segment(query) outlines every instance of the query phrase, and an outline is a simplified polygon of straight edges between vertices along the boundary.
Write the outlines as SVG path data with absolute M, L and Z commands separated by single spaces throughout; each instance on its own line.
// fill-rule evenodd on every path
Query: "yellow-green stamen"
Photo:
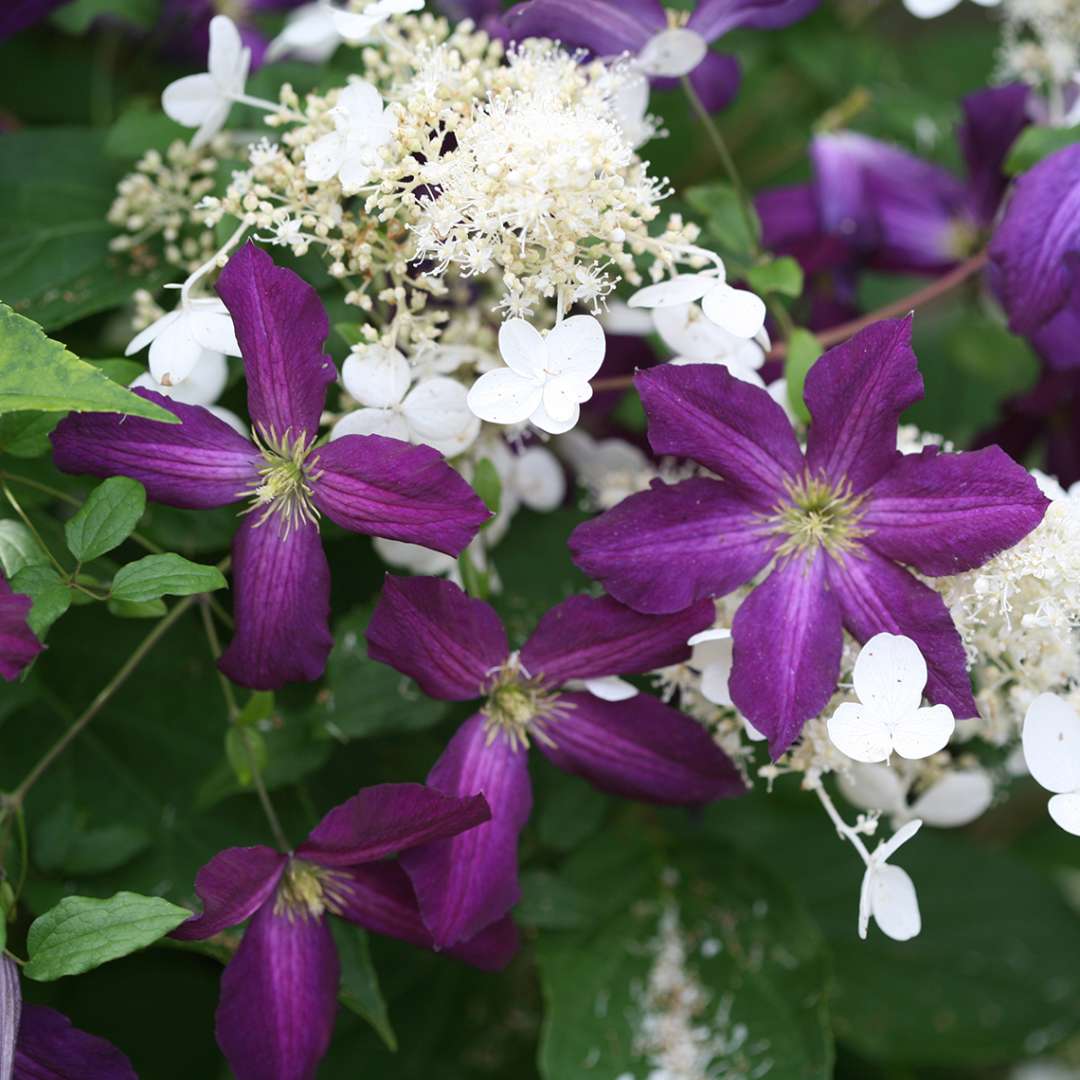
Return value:
M 249 489 L 241 494 L 254 500 L 245 513 L 260 512 L 256 527 L 263 525 L 273 516 L 278 521 L 285 538 L 292 529 L 307 523 L 318 524 L 319 514 L 312 501 L 312 482 L 317 480 L 320 473 L 313 473 L 307 461 L 315 438 L 302 434 L 293 438 L 289 428 L 280 436 L 272 428 L 253 430 L 253 439 L 264 459 L 257 469 L 260 479 Z
M 345 876 L 298 858 L 291 858 L 278 886 L 274 904 L 274 913 L 288 918 L 319 919 L 328 911 L 333 914 L 340 915 L 347 900 L 348 886 Z
M 785 538 L 777 554 L 786 555 L 821 548 L 834 557 L 852 550 L 857 540 L 867 533 L 858 525 L 862 515 L 863 496 L 852 492 L 848 482 L 836 486 L 821 478 L 805 475 L 787 484 L 787 499 L 777 504 L 767 521 L 771 533 Z
M 547 724 L 556 721 L 562 713 L 572 707 L 569 703 L 560 703 L 558 693 L 545 688 L 542 677 L 529 677 L 515 655 L 494 673 L 487 692 L 487 700 L 481 711 L 485 719 L 486 742 L 489 746 L 501 732 L 507 737 L 513 750 L 529 747 L 531 737 L 551 747 L 555 744 L 545 729 Z

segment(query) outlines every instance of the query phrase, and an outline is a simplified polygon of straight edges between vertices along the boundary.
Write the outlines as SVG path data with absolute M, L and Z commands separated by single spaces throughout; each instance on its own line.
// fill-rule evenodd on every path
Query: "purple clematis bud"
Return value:
M 350 435 L 317 447 L 318 426 L 327 387 L 336 377 L 336 369 L 321 347 L 328 333 L 328 320 L 315 290 L 250 243 L 234 256 L 222 273 L 217 287 L 232 316 L 244 361 L 254 442 L 249 441 L 203 407 L 185 405 L 145 390 L 136 391 L 182 419 L 178 425 L 101 413 L 68 416 L 52 434 L 55 464 L 64 471 L 102 476 L 126 475 L 142 482 L 150 499 L 184 508 L 212 508 L 241 501 L 249 503 L 233 544 L 236 634 L 219 664 L 236 683 L 257 689 L 273 689 L 291 681 L 317 679 L 322 673 L 333 641 L 329 629 L 329 567 L 319 538 L 320 513 L 347 530 L 417 544 L 457 556 L 489 515 L 481 500 L 435 449 L 379 436 Z
M 699 723 L 626 684 L 610 686 L 611 675 L 646 672 L 688 658 L 687 639 L 713 622 L 713 605 L 706 601 L 669 617 L 643 616 L 608 598 L 572 597 L 548 611 L 519 652 L 511 652 L 503 625 L 493 608 L 443 579 L 389 577 L 367 630 L 370 656 L 415 679 L 429 696 L 456 702 L 484 698 L 484 706 L 460 727 L 426 779 L 430 786 L 455 796 L 482 792 L 491 806 L 492 820 L 469 833 L 411 850 L 401 860 L 412 881 L 426 925 L 442 948 L 468 939 L 504 916 L 518 900 L 517 839 L 532 807 L 526 750 L 533 742 L 556 766 L 614 794 L 666 804 L 701 804 L 746 790 L 735 768 Z M 568 683 L 582 681 L 596 691 L 566 689 Z
M 474 830 L 492 816 L 482 795 L 455 799 L 419 784 L 386 784 L 367 788 L 329 812 L 295 851 L 286 855 L 268 847 L 229 848 L 219 853 L 199 871 L 194 885 L 204 909 L 171 933 L 180 940 L 203 940 L 251 919 L 239 948 L 223 972 L 216 1022 L 216 1039 L 238 1080 L 311 1080 L 329 1044 L 337 1008 L 339 962 L 326 915 L 332 914 L 369 930 L 431 949 L 435 945 L 422 921 L 409 880 L 398 864 L 385 858 L 416 846 Z M 450 953 L 486 971 L 502 968 L 517 950 L 517 934 L 509 919 L 504 919 Z
M 657 0 L 528 0 L 511 8 L 505 19 L 513 38 L 550 37 L 602 57 L 614 57 L 628 53 L 637 58 L 642 70 L 660 88 L 674 85 L 671 75 L 684 73 L 670 66 L 686 59 L 695 66 L 685 68 L 698 96 L 711 112 L 728 105 L 737 92 L 740 79 L 739 66 L 733 57 L 710 51 L 709 45 L 736 28 L 774 29 L 787 26 L 809 15 L 818 5 L 818 0 L 702 0 L 684 22 L 681 13 L 665 7 Z
M 105 1040 L 75 1028 L 65 1016 L 46 1006 L 23 1006 L 17 966 L 8 956 L 0 954 L 0 1080 L 139 1080 L 128 1058 Z
M 7 681 L 13 681 L 44 648 L 27 624 L 27 618 L 32 606 L 32 599 L 28 596 L 14 593 L 1 572 L 0 574 L 0 676 Z
M 732 701 L 768 738 L 774 759 L 795 741 L 807 719 L 822 712 L 837 685 L 844 627 L 861 643 L 882 631 L 914 639 L 930 668 L 925 694 L 960 718 L 976 716 L 961 640 L 941 597 L 901 565 L 933 577 L 970 570 L 1022 539 L 1041 521 L 1048 503 L 1029 474 L 995 446 L 974 453 L 901 455 L 895 445 L 900 413 L 923 395 L 908 319 L 877 322 L 818 360 L 807 376 L 804 396 L 812 418 L 805 454 L 781 408 L 761 389 L 740 381 L 716 365 L 667 366 L 638 374 L 636 381 L 649 421 L 649 439 L 655 453 L 689 458 L 715 474 L 670 485 L 659 483 L 575 530 L 569 543 L 576 562 L 620 600 L 643 612 L 672 612 L 765 576 L 740 606 L 733 623 Z

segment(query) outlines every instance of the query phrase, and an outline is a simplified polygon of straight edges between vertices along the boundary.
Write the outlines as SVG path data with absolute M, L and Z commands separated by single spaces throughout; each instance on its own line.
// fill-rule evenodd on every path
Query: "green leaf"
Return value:
M 1005 172 L 1010 175 L 1016 175 L 1026 171 L 1047 157 L 1061 149 L 1080 141 L 1080 125 L 1066 128 L 1055 128 L 1032 125 L 1024 129 L 1010 150 L 1005 163 Z
M 177 554 L 148 555 L 121 568 L 114 577 L 111 594 L 114 599 L 143 602 L 159 598 L 166 595 L 183 596 L 207 592 L 226 587 L 225 577 L 214 567 L 193 563 Z
M 80 508 L 65 525 L 65 535 L 69 551 L 81 562 L 88 562 L 119 546 L 132 533 L 145 510 L 146 502 L 145 490 L 139 482 L 123 476 L 116 476 L 105 480 L 94 489 Z
M 111 599 L 107 600 L 107 608 L 111 614 L 121 618 L 138 619 L 163 617 L 167 612 L 167 607 L 162 599 L 140 602 Z
M 344 1005 L 370 1023 L 390 1051 L 397 1051 L 397 1040 L 389 1019 L 387 1008 L 379 986 L 378 975 L 371 959 L 367 933 L 359 927 L 340 919 L 332 919 L 330 923 L 341 967 L 341 982 L 339 998 Z
M 497 515 L 499 511 L 501 502 L 501 483 L 497 470 L 489 458 L 482 458 L 475 466 L 472 486 L 492 515 Z
M 128 892 L 121 892 L 105 900 L 78 896 L 67 897 L 51 910 L 34 921 L 30 928 L 27 941 L 29 960 L 21 972 L 24 976 L 40 981 L 48 981 L 84 972 L 148 946 L 169 932 L 191 915 L 190 911 L 162 899 Z
M 54 807 L 48 815 L 40 821 L 34 831 L 32 851 L 34 862 L 47 872 L 78 876 L 104 873 L 124 865 L 149 846 L 150 838 L 146 830 L 137 825 L 121 823 L 95 828 L 87 828 L 71 802 L 66 801 Z
M 747 272 L 748 282 L 757 293 L 764 295 L 774 293 L 793 298 L 799 297 L 803 293 L 804 279 L 802 268 L 796 260 L 789 256 L 783 256 L 751 268 Z
M 0 452 L 16 457 L 29 459 L 41 456 L 50 449 L 49 435 L 62 418 L 54 414 L 27 412 L 0 413 Z
M 113 123 L 106 136 L 103 149 L 107 156 L 129 160 L 140 157 L 147 151 L 153 149 L 164 154 L 176 139 L 186 140 L 191 132 L 161 112 L 160 104 L 148 104 L 138 101 L 125 110 Z
M 23 410 L 55 412 L 80 411 L 99 411 L 123 413 L 174 423 L 180 422 L 173 414 L 117 385 L 99 370 L 68 352 L 63 345 L 45 336 L 41 328 L 30 320 L 14 313 L 6 304 L 0 303 L 0 413 Z
M 245 788 L 251 787 L 256 769 L 262 775 L 269 761 L 269 753 L 266 741 L 257 730 L 232 725 L 226 730 L 225 743 L 226 756 L 238 783 Z
M 158 12 L 159 5 L 158 0 L 76 0 L 62 7 L 52 15 L 52 21 L 68 33 L 80 35 L 86 32 L 94 21 L 102 16 L 118 19 L 144 30 L 150 29 Z
M 789 403 L 796 414 L 804 423 L 810 423 L 810 415 L 804 400 L 803 391 L 805 380 L 811 366 L 824 353 L 824 348 L 814 334 L 802 328 L 795 328 L 789 337 L 785 366 L 785 373 Z
M 275 705 L 275 694 L 271 691 L 258 691 L 252 693 L 236 720 L 237 725 L 241 727 L 253 726 L 268 720 L 273 716 Z
M 0 519 L 0 566 L 9 581 L 25 567 L 47 565 L 49 561 L 47 555 L 29 529 L 21 522 L 11 519 Z
M 743 208 L 740 199 L 732 186 L 724 181 L 688 188 L 685 193 L 686 200 L 694 210 L 705 217 L 705 227 L 718 248 L 725 252 L 746 258 L 752 257 L 759 248 L 761 239 L 761 224 L 753 207 Z
M 361 344 L 365 339 L 360 330 L 359 324 L 355 323 L 339 322 L 334 324 L 334 329 L 341 338 L 350 348 L 357 345 Z
M 539 1062 L 545 1080 L 593 1080 L 597 1077 L 641 1076 L 662 1071 L 671 1061 L 662 1030 L 697 1030 L 699 1053 L 706 1034 L 715 1048 L 700 1069 L 702 1076 L 723 1066 L 731 1076 L 773 1075 L 790 1080 L 825 1080 L 832 1075 L 832 1047 L 826 1012 L 827 960 L 820 934 L 780 881 L 734 850 L 708 843 L 692 849 L 687 831 L 664 854 L 650 849 L 639 827 L 609 831 L 579 851 L 564 867 L 563 879 L 594 908 L 591 923 L 580 929 L 542 934 L 537 945 L 541 980 L 547 1006 Z
M 28 617 L 28 624 L 39 640 L 43 641 L 48 630 L 57 619 L 66 612 L 72 601 L 72 591 L 51 565 L 32 564 L 23 567 L 9 582 L 14 593 L 29 595 L 34 603 Z

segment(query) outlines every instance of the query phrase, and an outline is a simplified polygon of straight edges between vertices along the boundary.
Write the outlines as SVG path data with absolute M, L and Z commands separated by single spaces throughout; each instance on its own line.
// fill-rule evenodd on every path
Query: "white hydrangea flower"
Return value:
M 227 383 L 228 369 L 226 359 L 221 353 L 206 351 L 202 355 L 184 381 L 176 386 L 159 383 L 150 372 L 143 372 L 130 383 L 132 389 L 140 388 L 149 390 L 184 404 L 204 407 L 243 435 L 248 436 L 248 428 L 237 414 L 216 404 Z
M 903 0 L 904 5 L 909 12 L 919 18 L 926 19 L 938 17 L 949 12 L 959 5 L 960 0 Z M 973 0 L 982 7 L 991 7 L 999 5 L 1002 0 Z
M 354 80 L 342 91 L 337 104 L 329 111 L 336 129 L 306 147 L 304 160 L 307 179 L 318 184 L 338 176 L 345 194 L 355 192 L 368 182 L 372 171 L 378 162 L 378 150 L 390 139 L 393 123 L 377 89 L 365 80 Z
M 1032 776 L 1043 788 L 1054 793 L 1048 804 L 1049 814 L 1064 831 L 1080 836 L 1080 716 L 1070 704 L 1055 694 L 1045 692 L 1034 699 L 1027 711 L 1023 725 L 1022 740 L 1025 761 Z
M 360 354 L 352 353 L 343 364 L 342 379 L 346 392 L 363 407 L 345 415 L 332 427 L 331 440 L 347 435 L 379 435 L 432 446 L 449 458 L 469 448 L 479 434 L 480 423 L 467 406 L 465 386 L 447 376 L 435 376 L 421 380 L 410 391 L 411 371 L 408 361 L 398 350 L 372 345 Z
M 733 646 L 730 629 L 715 628 L 699 632 L 689 638 L 687 644 L 693 649 L 687 665 L 700 674 L 699 691 L 704 698 L 713 704 L 729 708 L 733 705 L 728 686 L 732 663 Z
M 752 292 L 732 287 L 726 283 L 723 265 L 718 265 L 715 269 L 697 273 L 677 275 L 669 280 L 645 287 L 634 294 L 628 302 L 631 307 L 657 308 L 686 305 L 699 300 L 705 316 L 718 326 L 739 339 L 752 339 L 762 331 L 767 310 L 762 299 Z
M 156 381 L 166 387 L 178 386 L 190 376 L 200 362 L 206 361 L 208 354 L 241 356 L 231 316 L 222 301 L 216 298 L 183 298 L 175 310 L 164 315 L 134 337 L 125 350 L 125 355 L 130 356 L 149 345 L 149 369 Z
M 184 77 L 169 84 L 162 93 L 162 108 L 170 118 L 184 126 L 198 128 L 190 144 L 194 147 L 202 147 L 223 128 L 234 100 L 243 95 L 251 58 L 250 49 L 243 46 L 239 32 L 231 19 L 223 15 L 217 15 L 210 21 L 209 32 L 208 72 Z
M 425 0 L 375 0 L 358 13 L 337 8 L 330 9 L 336 30 L 345 41 L 351 44 L 358 44 L 367 40 L 375 29 L 394 15 L 415 12 L 423 9 Z
M 538 512 L 548 512 L 558 507 L 564 500 L 566 491 L 565 476 L 557 458 L 544 446 L 532 445 L 513 457 L 510 473 L 505 482 L 524 506 Z
M 687 27 L 671 27 L 654 35 L 638 53 L 634 65 L 642 73 L 651 77 L 681 77 L 687 75 L 699 65 L 708 53 L 708 43 L 702 35 Z
M 992 778 L 985 770 L 974 766 L 952 769 L 928 786 L 909 807 L 907 797 L 911 786 L 910 778 L 901 777 L 896 770 L 883 764 L 858 764 L 838 773 L 838 785 L 845 798 L 854 806 L 888 815 L 895 828 L 916 817 L 928 825 L 940 828 L 963 827 L 981 816 L 993 802 L 994 788 Z
M 267 61 L 274 61 L 286 55 L 306 62 L 319 64 L 329 59 L 343 40 L 336 27 L 333 9 L 328 0 L 317 0 L 298 7 L 290 13 L 280 34 L 272 40 L 266 51 Z
M 717 363 L 726 367 L 733 376 L 761 387 L 766 386 L 757 371 L 765 363 L 765 351 L 757 342 L 731 333 L 705 317 L 701 307 L 695 303 L 656 307 L 652 313 L 655 329 L 666 345 L 676 354 L 670 362 L 676 364 Z
M 845 701 L 828 720 L 829 737 L 840 751 L 859 762 L 885 762 L 894 751 L 904 758 L 914 759 L 926 757 L 943 749 L 955 729 L 953 714 L 947 706 L 920 707 L 928 673 L 925 661 L 916 644 L 907 637 L 883 633 L 874 636 L 863 646 L 854 665 L 853 684 L 861 705 Z
M 858 920 L 858 932 L 861 939 L 866 939 L 871 916 L 886 936 L 898 941 L 906 941 L 918 935 L 921 930 L 921 919 L 915 887 L 910 877 L 903 869 L 889 864 L 887 860 L 918 831 L 922 824 L 919 819 L 907 823 L 887 841 L 880 843 L 870 855 L 861 885 Z
M 605 339 L 601 323 L 590 315 L 576 315 L 565 319 L 544 337 L 530 324 L 521 318 L 505 321 L 499 332 L 500 353 L 507 366 L 481 375 L 468 392 L 468 406 L 480 419 L 499 424 L 516 424 L 527 421 L 549 434 L 560 434 L 574 428 L 579 418 L 581 404 L 592 397 L 589 381 L 599 370 L 605 354 Z

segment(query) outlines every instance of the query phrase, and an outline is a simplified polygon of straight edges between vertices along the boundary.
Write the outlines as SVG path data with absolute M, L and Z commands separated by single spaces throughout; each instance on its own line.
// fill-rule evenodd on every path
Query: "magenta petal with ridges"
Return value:
M 199 870 L 195 880 L 195 889 L 204 909 L 172 931 L 170 936 L 180 940 L 203 940 L 244 922 L 273 894 L 287 861 L 286 855 L 265 846 L 225 848 Z
M 32 599 L 28 596 L 14 593 L 1 572 L 0 574 L 0 676 L 8 681 L 14 680 L 44 648 L 27 623 L 27 618 L 33 605 Z
M 648 439 L 656 454 L 688 458 L 701 464 L 725 480 L 754 507 L 766 511 L 782 498 L 791 479 L 799 475 L 803 467 L 802 453 L 785 412 L 765 390 L 733 377 L 722 364 L 690 364 L 686 365 L 665 365 L 637 373 L 634 379 L 649 420 Z
M 437 946 L 444 948 L 469 939 L 506 914 L 520 897 L 517 873 L 517 838 L 529 815 L 532 801 L 526 750 L 513 748 L 502 731 L 488 744 L 484 716 L 477 713 L 461 726 L 427 777 L 427 784 L 450 795 L 483 794 L 491 809 L 492 820 L 455 837 L 409 850 L 400 859 L 412 882 L 426 924 Z
M 981 450 L 957 454 L 944 454 L 931 447 L 919 454 L 905 455 L 870 491 L 860 526 L 869 532 L 864 542 L 886 558 L 913 566 L 922 573 L 935 576 L 955 574 L 975 568 L 1028 535 L 1041 521 L 1050 502 L 1040 491 L 1032 476 L 995 445 Z
M 1022 82 L 981 89 L 965 97 L 962 102 L 964 119 L 957 132 L 957 140 L 967 165 L 969 195 L 979 222 L 991 225 L 1009 183 L 1004 168 L 1007 155 L 1022 130 L 1031 123 L 1029 108 L 1034 91 Z
M 306 522 L 285 532 L 276 512 L 260 524 L 259 510 L 246 517 L 233 541 L 234 638 L 219 661 L 220 669 L 237 684 L 260 690 L 277 689 L 289 682 L 314 680 L 322 676 L 333 641 L 329 628 L 330 574 L 317 526 Z
M 731 697 L 738 710 L 768 737 L 771 756 L 775 759 L 796 740 L 807 720 L 823 711 L 835 689 L 839 673 L 843 639 L 840 606 L 829 587 L 827 565 L 833 560 L 820 549 L 783 557 L 763 583 L 757 586 L 737 611 L 732 627 L 733 661 L 729 684 Z
M 123 416 L 111 413 L 72 413 L 60 423 L 51 435 L 54 463 L 61 471 L 107 478 L 118 475 L 127 476 L 142 483 L 150 500 L 181 508 L 202 509 L 226 506 L 239 500 L 258 480 L 257 465 L 263 460 L 253 444 L 203 407 L 182 404 L 151 391 L 136 388 L 134 392 L 175 414 L 182 423 L 169 424 L 132 416 Z
M 273 901 L 260 907 L 246 931 L 241 946 L 223 973 L 216 1019 L 216 1038 L 237 1080 L 313 1080 L 319 1062 L 329 1046 L 336 1015 L 339 967 L 335 945 L 325 919 L 296 912 L 275 914 Z
M 13 1080 L 139 1080 L 128 1057 L 105 1039 L 76 1028 L 66 1016 L 49 1007 L 26 1005 L 22 1010 L 14 1061 Z
M 362 789 L 359 793 L 328 812 L 297 850 L 297 856 L 327 867 L 350 866 L 379 859 L 417 845 L 455 835 L 489 820 L 491 814 L 482 796 L 451 797 L 420 783 L 380 784 Z
M 604 0 L 529 0 L 510 9 L 505 18 L 513 39 L 518 41 L 532 37 L 551 37 L 568 45 L 585 48 L 597 56 L 614 57 L 624 52 L 637 53 L 653 35 L 665 27 L 665 18 L 662 7 L 638 0 L 626 6 Z
M 546 612 L 521 650 L 521 661 L 530 676 L 543 678 L 545 685 L 557 688 L 569 680 L 648 672 L 687 660 L 691 651 L 686 641 L 694 634 L 711 626 L 715 616 L 714 606 L 710 600 L 703 600 L 673 615 L 643 615 L 609 597 L 573 596 Z
M 857 640 L 864 643 L 877 633 L 886 632 L 909 637 L 916 643 L 926 661 L 929 675 L 924 696 L 933 703 L 948 705 L 958 720 L 978 716 L 967 670 L 964 647 L 941 595 L 892 562 L 864 546 L 844 558 L 842 562 L 830 562 L 828 573 L 830 586 L 841 607 L 844 625 Z
M 744 793 L 745 786 L 734 766 L 700 723 L 644 692 L 622 702 L 605 702 L 590 693 L 561 693 L 558 704 L 565 709 L 546 728 L 552 744 L 537 739 L 537 746 L 552 763 L 567 772 L 585 778 L 600 789 L 619 796 L 663 804 L 694 805 Z
M 806 458 L 811 473 L 858 494 L 881 478 L 898 461 L 897 427 L 902 411 L 923 396 L 923 383 L 911 345 L 911 317 L 875 322 L 844 343 L 829 350 L 811 367 L 805 382 L 804 397 L 812 418 L 808 439 Z
M 411 445 L 400 440 L 374 435 L 352 435 L 339 438 L 315 450 L 310 459 L 314 505 L 335 523 L 351 531 L 416 544 L 457 557 L 491 514 L 467 482 L 432 447 Z
M 768 564 L 780 542 L 763 528 L 761 512 L 746 501 L 732 485 L 708 478 L 692 478 L 671 486 L 657 480 L 648 491 L 633 494 L 603 514 L 575 528 L 568 543 L 575 564 L 602 583 L 611 596 L 639 611 L 665 614 L 679 611 L 707 597 L 725 595 L 752 578 Z
M 471 700 L 481 696 L 494 670 L 507 660 L 510 652 L 503 624 L 492 607 L 483 601 L 469 597 L 454 583 L 430 577 L 399 577 L 386 575 L 384 587 L 366 631 L 369 656 L 414 679 L 429 696 L 452 701 Z
M 701 0 L 694 9 L 687 23 L 688 28 L 694 30 L 711 42 L 736 28 L 775 29 L 785 27 L 807 16 L 819 6 L 819 0 Z
M 232 317 L 247 379 L 249 415 L 254 426 L 279 438 L 290 430 L 293 438 L 316 435 L 328 387 L 337 377 L 336 367 L 322 349 L 329 332 L 327 316 L 317 292 L 293 271 L 275 265 L 273 258 L 250 241 L 231 257 L 218 279 L 217 290 Z

